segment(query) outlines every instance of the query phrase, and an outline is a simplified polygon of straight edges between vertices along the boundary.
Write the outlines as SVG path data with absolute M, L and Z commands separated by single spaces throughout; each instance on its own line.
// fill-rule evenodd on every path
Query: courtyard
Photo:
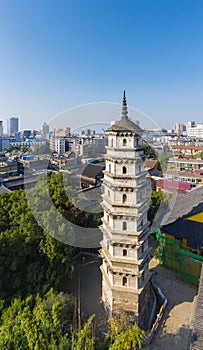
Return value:
M 180 281 L 175 273 L 159 265 L 158 261 L 153 257 L 150 263 L 150 268 L 154 275 L 154 279 L 168 299 L 168 304 L 151 344 L 144 347 L 147 350 L 187 350 L 189 345 L 197 297 L 197 288 L 184 282 Z M 99 335 L 103 332 L 107 332 L 107 318 L 101 302 L 101 271 L 100 273 L 101 258 L 96 256 L 86 255 L 85 253 L 79 255 L 75 260 L 75 271 L 73 280 L 66 281 L 65 290 L 74 294 L 80 302 L 80 309 L 81 319 L 88 317 L 92 314 L 96 315 L 95 319 L 96 323 L 96 334 Z

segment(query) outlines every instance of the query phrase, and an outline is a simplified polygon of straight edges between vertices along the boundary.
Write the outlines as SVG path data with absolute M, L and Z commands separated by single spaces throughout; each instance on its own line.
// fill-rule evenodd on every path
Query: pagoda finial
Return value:
M 125 90 L 124 91 L 123 96 L 123 100 L 126 101 Z
M 124 120 L 128 119 L 127 103 L 126 100 L 125 89 L 123 95 L 122 111 L 122 120 Z

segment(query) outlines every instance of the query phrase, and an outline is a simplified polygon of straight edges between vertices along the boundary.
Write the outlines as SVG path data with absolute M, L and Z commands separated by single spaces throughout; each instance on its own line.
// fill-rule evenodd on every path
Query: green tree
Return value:
M 149 204 L 150 206 L 148 212 L 148 220 L 152 223 L 158 210 L 161 204 L 162 206 L 162 210 L 166 210 L 171 199 L 172 195 L 172 193 L 168 192 L 164 192 L 160 190 L 161 191 L 153 191 L 151 192 L 151 196 Z
M 73 333 L 72 336 L 72 348 L 75 350 L 94 350 L 95 348 L 96 340 L 94 332 L 94 325 L 93 321 L 95 317 L 95 315 L 94 314 L 89 317 L 89 318 L 82 328 L 82 329 L 77 332 L 76 332 L 75 336 Z
M 33 216 L 31 211 L 27 204 L 26 196 L 24 191 L 14 191 L 9 195 L 3 193 L 0 197 L 0 275 L 0 297 L 7 300 L 18 295 L 25 297 L 29 293 L 34 294 L 38 293 L 43 294 L 52 287 L 58 288 L 62 280 L 67 273 L 71 277 L 73 270 L 72 257 L 74 250 L 72 247 L 63 244 L 52 237 L 40 227 Z
M 147 337 L 146 336 L 145 332 L 138 327 L 137 324 L 135 324 L 131 327 L 129 327 L 125 330 L 120 332 L 115 338 L 114 343 L 110 345 L 109 350 L 132 350 L 141 349 L 143 343 L 143 339 Z
M 151 223 L 154 219 L 157 211 L 163 198 L 163 192 L 161 191 L 152 191 L 150 200 L 149 204 L 150 206 L 148 212 L 148 219 Z
M 24 146 L 22 146 L 21 148 L 20 146 L 20 151 L 21 153 L 25 153 L 29 151 L 29 148 Z
M 6 148 L 4 148 L 4 152 L 10 152 L 15 151 L 19 151 L 20 147 L 16 146 L 10 146 Z
M 155 151 L 152 146 L 146 143 L 143 143 L 142 146 L 144 155 L 148 158 L 157 159 L 157 155 Z
M 169 152 L 167 152 L 163 153 L 159 158 L 159 161 L 161 166 L 161 170 L 163 174 L 167 169 L 168 160 L 173 156 L 173 154 Z
M 129 316 L 123 311 L 121 311 L 120 315 L 116 317 L 110 317 L 109 320 L 109 349 L 112 350 L 133 350 L 140 349 L 142 344 L 143 339 L 146 338 L 146 333 L 138 327 L 136 323 L 132 324 L 131 324 Z
M 68 337 L 70 333 L 70 329 L 69 325 L 72 319 L 74 302 L 72 297 L 63 293 L 56 294 L 52 288 L 43 298 L 38 295 L 36 297 L 30 296 L 23 300 L 19 298 L 13 300 L 10 306 L 3 310 L 0 320 L 0 348 L 3 350 L 50 350 L 67 349 L 69 341 Z

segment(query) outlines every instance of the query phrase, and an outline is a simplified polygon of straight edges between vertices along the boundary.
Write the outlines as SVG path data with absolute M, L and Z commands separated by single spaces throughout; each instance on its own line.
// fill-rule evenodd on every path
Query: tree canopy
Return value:
M 57 294 L 51 289 L 43 298 L 38 295 L 34 297 L 31 295 L 24 300 L 20 298 L 16 298 L 12 300 L 11 305 L 3 310 L 0 319 L 0 348 L 3 350 L 11 350 L 15 349 L 22 350 L 38 350 L 67 349 L 68 343 L 69 342 L 68 337 L 70 333 L 71 315 L 72 317 L 74 304 L 72 296 L 62 293 Z
M 157 159 L 157 155 L 155 151 L 152 146 L 146 143 L 143 143 L 142 146 L 144 154 L 147 158 Z
M 49 194 L 52 201 L 60 214 L 74 223 L 79 223 L 87 227 L 96 227 L 100 221 L 101 213 L 95 214 L 84 212 L 75 206 L 72 200 L 74 194 L 74 179 L 68 177 L 65 181 L 60 174 L 48 174 L 47 178 L 37 184 L 35 189 L 26 192 L 22 190 L 14 191 L 9 194 L 0 194 L 0 350 L 67 350 L 130 349 L 139 349 L 144 333 L 135 325 L 130 325 L 129 320 L 122 318 L 119 322 L 111 320 L 112 326 L 107 337 L 103 343 L 95 337 L 94 315 L 84 321 L 81 328 L 74 322 L 75 302 L 73 296 L 60 292 L 61 284 L 65 276 L 72 276 L 74 271 L 72 260 L 75 250 L 72 246 L 64 244 L 57 240 L 50 234 L 52 223 L 52 212 L 43 207 L 43 197 L 46 191 L 43 181 L 47 180 Z M 41 228 L 27 203 L 27 195 L 33 201 L 43 220 L 45 219 L 50 223 L 46 230 Z M 61 230 L 62 234 L 71 234 L 71 232 L 63 232 L 63 226 Z

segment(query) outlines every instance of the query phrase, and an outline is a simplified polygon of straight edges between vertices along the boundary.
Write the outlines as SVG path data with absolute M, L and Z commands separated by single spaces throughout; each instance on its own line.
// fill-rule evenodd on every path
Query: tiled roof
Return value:
M 155 167 L 158 161 L 159 160 L 149 159 L 145 159 L 144 163 L 144 167 L 150 167 L 151 169 Z
M 197 221 L 187 220 L 187 218 L 180 218 L 182 219 L 178 219 L 174 222 L 167 225 L 162 226 L 161 230 L 163 233 L 167 233 L 173 236 L 177 239 L 179 240 L 186 239 L 187 241 L 187 246 L 193 249 L 203 250 L 203 225 L 202 223 Z M 202 213 L 203 209 L 203 203 L 194 209 L 201 211 Z
M 102 192 L 102 187 L 100 186 L 96 186 L 98 187 L 89 188 L 78 192 L 77 197 L 80 203 L 80 208 L 84 210 L 86 208 L 93 207 L 95 210 L 95 205 L 100 202 L 101 202 L 102 198 L 101 196 Z
M 167 190 L 167 189 L 183 191 L 186 191 L 190 190 L 191 186 L 191 184 L 185 182 L 175 181 L 171 181 L 164 179 L 160 179 L 158 180 L 157 181 L 157 186 L 163 188 Z
M 201 150 L 199 151 L 203 150 L 203 146 L 198 146 L 182 145 L 172 145 L 173 150 L 174 149 L 178 149 L 191 150 Z
M 135 123 L 131 120 L 126 118 L 127 119 L 117 121 L 117 122 L 107 129 L 107 132 L 112 131 L 130 131 L 134 133 L 139 136 L 141 136 L 143 132 L 143 130 Z
M 203 186 L 201 186 L 195 188 L 188 192 L 183 193 L 175 192 L 174 192 L 171 200 L 169 206 L 167 213 L 164 216 L 161 222 L 161 226 L 166 225 L 175 221 L 175 220 L 184 216 L 191 212 L 196 207 L 200 204 L 203 203 Z
M 77 173 L 77 174 L 83 176 L 81 177 L 95 178 L 100 175 L 105 168 L 104 162 L 100 164 L 88 164 L 81 168 Z

